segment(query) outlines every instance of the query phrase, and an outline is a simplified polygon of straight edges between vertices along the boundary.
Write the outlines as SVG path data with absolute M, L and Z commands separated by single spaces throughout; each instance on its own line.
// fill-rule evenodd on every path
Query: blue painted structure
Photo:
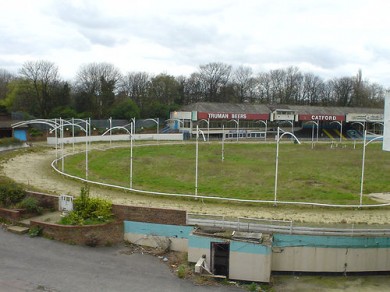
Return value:
M 390 237 L 362 237 L 340 236 L 322 236 L 300 235 L 278 234 L 273 234 L 273 247 L 312 247 L 335 248 L 390 248 Z
M 26 129 L 14 129 L 14 135 L 13 133 L 14 138 L 18 139 L 19 140 L 24 142 L 27 141 L 27 133 Z

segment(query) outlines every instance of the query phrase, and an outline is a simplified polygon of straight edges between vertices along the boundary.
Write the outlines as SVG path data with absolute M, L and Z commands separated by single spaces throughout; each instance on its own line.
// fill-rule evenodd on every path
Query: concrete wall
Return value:
M 248 281 L 269 282 L 271 273 L 271 264 L 272 250 L 270 246 L 266 246 L 256 243 L 252 243 L 244 241 L 239 241 L 217 238 L 195 235 L 197 234 L 190 234 L 189 238 L 188 255 L 188 261 L 195 263 L 204 255 L 206 255 L 206 264 L 208 269 L 211 269 L 210 265 L 211 261 L 211 242 L 230 242 L 229 267 L 229 278 L 231 279 Z
M 57 140 L 58 143 L 61 144 L 63 139 L 64 144 L 81 143 L 85 143 L 87 139 L 92 142 L 126 141 L 130 141 L 130 137 L 129 133 L 124 135 L 112 135 L 111 137 L 108 135 L 102 136 L 98 135 L 85 137 L 85 136 L 70 137 L 66 137 L 62 139 L 59 138 Z M 133 136 L 135 141 L 143 140 L 166 141 L 183 141 L 183 133 L 174 133 L 172 134 L 134 134 Z M 56 137 L 47 137 L 47 145 L 56 145 Z
M 188 261 L 191 262 L 195 263 L 204 255 L 206 255 L 206 260 L 207 268 L 210 269 L 211 246 L 211 242 L 225 242 L 228 240 L 224 240 L 220 238 L 209 237 L 201 236 L 193 234 L 190 234 L 189 238 L 188 249 Z
M 270 281 L 271 269 L 272 247 L 248 242 L 238 241 L 231 241 L 230 244 L 229 273 L 229 278 L 238 280 L 251 281 L 268 282 Z
M 358 272 L 381 271 L 390 271 L 390 238 L 386 237 L 358 237 L 336 236 L 319 236 L 297 235 L 288 235 L 274 234 L 272 262 L 272 271 L 307 272 Z
M 193 228 L 189 226 L 185 226 L 161 224 L 138 222 L 128 221 L 124 221 L 124 239 L 132 243 L 141 245 L 146 246 L 172 250 L 175 251 L 187 252 L 188 248 L 188 238 L 190 233 Z

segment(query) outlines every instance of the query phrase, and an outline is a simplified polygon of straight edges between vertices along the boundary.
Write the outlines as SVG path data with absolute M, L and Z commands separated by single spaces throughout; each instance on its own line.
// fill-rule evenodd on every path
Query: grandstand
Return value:
M 212 139 L 220 139 L 223 135 L 228 139 L 266 139 L 274 136 L 278 127 L 291 132 L 301 139 L 309 139 L 318 134 L 318 138 L 334 140 L 340 139 L 362 139 L 364 129 L 373 135 L 383 135 L 383 128 L 384 108 L 329 107 L 292 105 L 239 104 L 200 102 L 184 106 L 178 111 L 171 112 L 168 122 L 169 128 L 188 134 L 187 136 L 195 135 L 197 126 Z

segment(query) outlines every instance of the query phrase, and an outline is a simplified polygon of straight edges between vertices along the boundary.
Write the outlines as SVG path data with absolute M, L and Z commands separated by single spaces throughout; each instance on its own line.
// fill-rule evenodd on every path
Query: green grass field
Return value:
M 313 150 L 310 143 L 299 145 L 291 143 L 280 143 L 279 154 L 278 189 L 278 201 L 297 201 L 340 204 L 359 204 L 360 183 L 362 158 L 362 146 L 360 143 L 354 150 L 352 143 L 343 148 L 330 149 L 330 144 L 317 144 Z M 225 143 L 225 161 L 221 160 L 221 144 L 217 143 L 199 143 L 198 195 L 228 197 L 247 199 L 274 200 L 275 162 L 276 144 L 247 144 Z M 179 144 L 177 145 L 161 145 L 133 148 L 133 188 L 138 189 L 173 193 L 194 194 L 195 186 L 195 144 Z M 130 150 L 126 144 L 127 148 L 120 148 L 103 151 L 93 150 L 89 156 L 89 179 L 106 183 L 129 187 Z M 364 193 L 383 192 L 390 192 L 390 153 L 381 150 L 381 143 L 372 143 L 366 148 Z M 65 159 L 65 172 L 85 178 L 85 154 L 78 154 Z M 363 203 L 375 203 L 368 198 L 364 198 Z

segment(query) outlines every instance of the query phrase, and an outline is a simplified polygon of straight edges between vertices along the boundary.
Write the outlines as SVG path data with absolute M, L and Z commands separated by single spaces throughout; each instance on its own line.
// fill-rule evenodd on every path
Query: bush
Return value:
M 4 147 L 14 145 L 18 145 L 22 144 L 22 141 L 18 140 L 20 139 L 12 138 L 1 138 L 0 141 L 0 147 Z
M 36 198 L 32 197 L 25 197 L 20 203 L 19 205 L 20 207 L 25 209 L 29 212 L 39 214 L 43 213 L 42 212 L 42 208 L 43 207 L 39 206 L 39 202 Z
M 15 205 L 19 203 L 24 199 L 26 195 L 24 190 L 18 185 L 14 183 L 6 183 L 0 185 L 0 204 L 4 207 L 10 207 Z
M 89 188 L 86 186 L 81 189 L 80 196 L 76 198 L 73 202 L 74 210 L 68 213 L 68 215 L 62 218 L 60 221 L 61 224 L 72 225 L 83 225 L 104 223 L 110 221 L 112 217 L 112 203 L 106 200 L 98 198 L 93 198 L 89 197 Z
M 181 279 L 185 278 L 186 276 L 186 266 L 183 264 L 179 266 L 177 272 L 178 277 Z
M 34 226 L 30 228 L 29 231 L 29 236 L 32 237 L 36 237 L 41 235 L 42 233 L 42 228 L 39 226 Z

